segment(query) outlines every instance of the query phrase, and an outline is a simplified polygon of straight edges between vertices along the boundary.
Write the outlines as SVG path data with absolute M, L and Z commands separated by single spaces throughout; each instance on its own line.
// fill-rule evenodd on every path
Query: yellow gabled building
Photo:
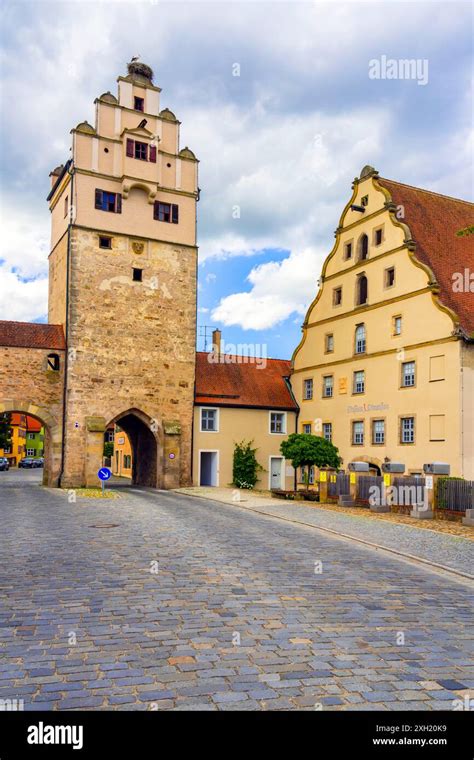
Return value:
M 309 308 L 303 326 L 303 337 L 293 356 L 292 389 L 300 408 L 299 431 L 327 436 L 339 449 L 345 469 L 351 461 L 367 461 L 373 473 L 380 473 L 383 462 L 404 462 L 407 473 L 420 474 L 425 463 L 442 462 L 450 464 L 451 475 L 474 479 L 474 300 L 469 272 L 474 272 L 473 237 L 465 232 L 474 218 L 474 204 L 382 178 L 368 165 L 354 181 L 352 194 L 344 209 L 336 233 L 336 243 L 324 263 L 319 291 Z

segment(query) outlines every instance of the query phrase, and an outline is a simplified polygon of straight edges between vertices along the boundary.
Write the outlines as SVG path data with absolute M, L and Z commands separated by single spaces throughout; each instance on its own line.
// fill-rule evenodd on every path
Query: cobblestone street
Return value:
M 234 506 L 180 494 L 120 488 L 118 499 L 79 499 L 69 504 L 67 493 L 39 487 L 37 471 L 0 473 L 1 567 L 0 699 L 23 699 L 25 709 L 213 710 L 352 709 L 453 709 L 453 701 L 474 694 L 472 591 L 467 580 L 445 577 L 348 540 L 343 541 L 308 527 L 257 514 Z

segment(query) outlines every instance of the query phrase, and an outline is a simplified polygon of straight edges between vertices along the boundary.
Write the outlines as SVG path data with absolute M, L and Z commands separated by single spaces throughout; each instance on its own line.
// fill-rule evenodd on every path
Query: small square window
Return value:
M 141 282 L 142 278 L 143 270 L 138 268 L 133 268 L 132 271 L 132 277 L 133 281 L 137 282 Z
M 208 432 L 217 432 L 217 409 L 206 409 L 202 408 L 201 411 L 201 430 Z
M 333 306 L 337 306 L 342 304 L 342 287 L 338 287 L 333 290 Z
M 135 141 L 134 148 L 135 158 L 146 161 L 147 159 L 147 155 L 148 147 L 146 143 Z
M 302 425 L 303 433 L 306 434 L 311 434 L 312 430 L 310 429 L 312 428 L 311 423 L 305 423 Z
M 352 258 L 352 242 L 349 242 L 345 244 L 344 249 L 344 260 L 348 260 Z
M 143 112 L 144 110 L 144 98 L 139 97 L 135 96 L 134 99 L 134 110 L 140 111 Z
M 382 228 L 375 230 L 374 241 L 375 245 L 377 246 L 381 245 L 383 238 L 383 232 Z
M 283 413 L 276 413 L 272 412 L 270 416 L 270 432 L 274 434 L 284 434 L 286 431 L 286 415 Z
M 107 249 L 111 249 L 112 247 L 112 238 L 107 236 L 99 236 L 99 247 L 102 248 Z
M 395 283 L 395 267 L 391 267 L 385 270 L 385 287 L 392 287 Z

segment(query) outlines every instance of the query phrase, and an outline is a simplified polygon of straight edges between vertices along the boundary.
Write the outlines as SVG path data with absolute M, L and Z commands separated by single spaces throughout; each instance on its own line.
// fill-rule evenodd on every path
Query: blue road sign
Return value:
M 99 479 L 103 481 L 105 481 L 111 478 L 112 473 L 110 469 L 106 467 L 102 467 L 104 468 L 99 469 L 98 474 Z

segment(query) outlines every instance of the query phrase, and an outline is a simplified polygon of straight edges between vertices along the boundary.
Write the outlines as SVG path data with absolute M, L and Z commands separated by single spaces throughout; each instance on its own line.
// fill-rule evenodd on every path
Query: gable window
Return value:
M 403 417 L 400 421 L 400 443 L 414 443 L 415 437 L 415 421 L 414 417 Z
M 383 238 L 383 230 L 384 229 L 380 228 L 375 230 L 374 235 L 374 242 L 376 246 L 377 246 L 381 245 Z
M 179 206 L 176 204 L 171 204 L 154 201 L 154 219 L 163 222 L 178 224 L 179 222 Z
M 332 353 L 334 350 L 334 338 L 333 334 L 327 334 L 325 337 L 325 349 L 326 353 Z
M 364 273 L 357 276 L 356 289 L 356 305 L 363 305 L 367 303 L 368 299 L 368 282 L 367 278 Z
M 364 421 L 354 421 L 352 424 L 352 445 L 363 445 L 364 441 Z
M 361 198 L 361 204 L 363 207 L 367 207 L 368 203 L 368 195 L 366 195 Z
M 132 268 L 132 277 L 133 281 L 137 282 L 141 282 L 142 280 L 143 270 L 139 268 Z
M 303 399 L 306 400 L 311 400 L 313 397 L 313 379 L 305 379 L 303 382 Z
M 415 385 L 415 362 L 413 361 L 402 363 L 402 376 L 401 383 L 402 387 L 411 387 Z
M 333 290 L 333 306 L 337 306 L 342 304 L 342 287 L 338 287 Z
M 311 434 L 312 430 L 311 431 L 312 426 L 311 423 L 304 423 L 302 426 L 302 432 L 305 434 Z
M 353 375 L 353 394 L 361 394 L 365 392 L 365 371 L 356 371 Z
M 330 375 L 328 376 L 324 376 L 323 379 L 323 396 L 324 398 L 328 398 L 333 396 L 333 377 L 334 376 Z
M 59 371 L 60 367 L 60 362 L 59 355 L 55 353 L 50 353 L 47 357 L 47 366 L 48 370 L 57 371 Z
M 99 247 L 102 248 L 107 249 L 111 249 L 112 247 L 112 238 L 107 236 L 99 236 Z
M 348 260 L 352 258 L 352 242 L 349 242 L 345 244 L 344 249 L 344 260 Z
M 392 287 L 395 283 L 395 267 L 391 267 L 385 270 L 385 287 Z
M 393 335 L 396 336 L 400 335 L 402 330 L 402 317 L 400 316 L 395 316 L 393 319 Z
M 275 434 L 286 434 L 286 413 L 276 412 L 270 412 L 270 433 Z
M 127 138 L 126 143 L 126 153 L 127 157 L 133 158 L 146 161 L 148 160 L 153 163 L 156 163 L 156 145 L 149 145 L 140 141 L 136 141 L 130 138 Z
M 95 189 L 95 208 L 104 211 L 115 213 L 121 213 L 122 209 L 122 195 L 119 193 L 115 193 L 98 189 Z
M 67 217 L 69 205 L 69 201 L 68 196 L 66 196 L 64 202 L 64 217 Z
M 376 445 L 384 444 L 385 440 L 385 420 L 373 420 L 372 425 L 372 443 Z
M 332 423 L 328 422 L 327 423 L 323 423 L 322 428 L 323 436 L 327 441 L 331 442 L 332 440 Z
M 359 239 L 358 244 L 358 260 L 363 260 L 367 259 L 368 255 L 368 250 L 369 242 L 367 234 L 363 233 Z
M 218 432 L 218 410 L 209 408 L 201 408 L 201 431 L 206 432 Z
M 360 324 L 356 326 L 355 337 L 355 353 L 357 354 L 366 353 L 366 332 L 364 324 Z
M 134 99 L 134 110 L 140 111 L 143 112 L 144 110 L 144 98 L 139 97 L 135 96 Z

